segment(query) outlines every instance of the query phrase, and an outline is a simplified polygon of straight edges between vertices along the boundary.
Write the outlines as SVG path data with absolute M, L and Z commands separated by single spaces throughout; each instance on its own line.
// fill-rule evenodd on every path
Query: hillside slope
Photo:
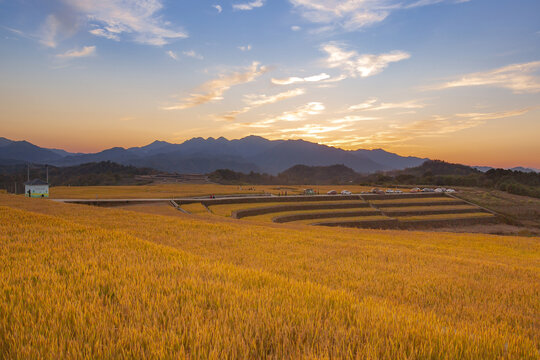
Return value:
M 412 358 L 537 358 L 540 336 L 538 320 L 539 295 L 534 285 L 540 281 L 540 247 L 537 239 L 488 236 L 347 230 L 343 229 L 310 229 L 303 226 L 266 226 L 190 217 L 148 215 L 129 211 L 62 204 L 0 194 L 0 330 L 0 354 L 4 357 L 163 357 L 224 358 L 375 357 L 381 359 Z

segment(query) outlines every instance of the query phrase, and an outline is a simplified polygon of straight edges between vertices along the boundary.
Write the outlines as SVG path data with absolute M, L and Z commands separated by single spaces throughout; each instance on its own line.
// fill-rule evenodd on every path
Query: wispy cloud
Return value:
M 57 45 L 56 38 L 59 31 L 61 27 L 61 23 L 59 19 L 54 15 L 48 15 L 44 24 L 43 24 L 39 33 L 40 43 L 48 47 L 55 48 Z
M 234 72 L 230 74 L 221 75 L 216 79 L 206 82 L 199 87 L 200 92 L 194 93 L 183 99 L 180 103 L 173 105 L 164 107 L 165 110 L 173 110 L 186 109 L 207 103 L 213 101 L 223 100 L 223 94 L 233 86 L 246 83 L 253 81 L 258 77 L 268 71 L 268 68 L 264 66 L 260 66 L 259 62 L 253 62 L 251 66 L 239 72 Z
M 344 71 L 351 77 L 366 77 L 375 75 L 383 71 L 391 62 L 398 62 L 410 58 L 410 54 L 402 51 L 393 51 L 388 53 L 376 55 L 372 54 L 359 54 L 353 50 L 348 51 L 344 49 L 337 43 L 328 43 L 323 45 L 321 49 L 328 54 L 328 58 L 324 61 L 329 68 L 338 68 Z
M 381 102 L 376 98 L 371 98 L 366 101 L 362 103 L 350 106 L 347 110 L 354 111 L 360 111 L 358 110 L 367 111 L 378 111 L 392 109 L 420 109 L 425 107 L 425 104 L 418 103 L 418 100 L 412 100 L 403 102 L 395 103 L 387 103 Z
M 535 93 L 540 91 L 540 77 L 533 75 L 540 70 L 540 61 L 509 65 L 500 68 L 484 72 L 473 73 L 464 75 L 457 79 L 427 89 L 444 89 L 460 87 L 481 86 L 488 86 L 499 87 L 509 89 L 516 93 Z
M 246 113 L 255 108 L 265 105 L 271 104 L 291 98 L 299 96 L 305 94 L 305 90 L 300 88 L 288 91 L 279 93 L 274 95 L 258 94 L 245 95 L 244 99 L 246 106 L 239 110 L 231 111 L 225 114 L 217 117 L 219 119 L 231 121 L 236 119 L 237 116 Z
M 166 54 L 170 57 L 175 60 L 178 60 L 178 54 L 174 52 L 171 50 L 167 51 L 166 50 Z
M 457 114 L 453 116 L 443 116 L 435 115 L 429 118 L 420 120 L 405 124 L 395 124 L 384 130 L 376 132 L 374 134 L 358 139 L 354 145 L 375 145 L 387 145 L 391 143 L 395 143 L 411 141 L 419 137 L 434 137 L 446 135 L 463 130 L 480 126 L 491 120 L 507 118 L 519 116 L 529 112 L 532 108 L 521 109 L 501 112 L 485 113 L 471 113 Z
M 269 128 L 274 124 L 278 122 L 296 122 L 303 121 L 309 118 L 309 117 L 321 114 L 325 109 L 324 103 L 319 102 L 310 102 L 293 110 L 284 112 L 277 116 L 268 118 L 257 122 L 245 124 L 246 126 L 256 128 Z
M 184 51 L 183 54 L 184 55 L 188 57 L 189 57 L 201 60 L 203 59 L 203 56 L 197 53 L 193 50 L 188 50 L 190 51 Z
M 215 4 L 217 5 L 212 5 L 212 7 L 213 7 L 219 12 L 217 13 L 221 13 L 223 9 L 222 9 L 221 5 L 219 5 Z
M 120 37 L 114 33 L 113 32 L 109 32 L 104 29 L 100 28 L 96 28 L 89 31 L 89 33 L 93 34 L 93 35 L 106 38 L 112 40 L 116 41 L 120 41 Z
M 93 25 L 98 26 L 96 29 L 91 30 L 91 34 L 116 40 L 118 40 L 122 34 L 130 34 L 136 42 L 144 44 L 155 45 L 159 46 L 167 44 L 173 39 L 185 38 L 189 35 L 183 31 L 170 29 L 171 25 L 157 14 L 162 10 L 163 5 L 161 0 L 139 0 L 135 1 L 117 0 L 64 0 L 69 4 L 77 11 L 84 14 Z
M 329 77 L 331 76 L 325 73 L 320 74 L 307 77 L 290 77 L 283 79 L 271 79 L 271 83 L 278 85 L 288 85 L 296 83 L 313 82 L 317 82 L 331 78 Z
M 81 49 L 73 49 L 61 54 L 57 54 L 56 57 L 63 59 L 71 59 L 76 58 L 87 57 L 95 54 L 96 47 L 94 46 L 85 46 Z
M 325 29 L 334 29 L 338 28 L 347 31 L 352 31 L 367 27 L 381 22 L 387 18 L 392 12 L 417 7 L 431 5 L 444 2 L 455 3 L 465 2 L 462 0 L 289 0 L 306 20 L 311 22 L 321 24 L 326 24 Z
M 378 120 L 380 118 L 374 117 L 370 117 L 353 115 L 349 115 L 342 118 L 334 119 L 330 120 L 331 123 L 336 124 L 346 123 L 350 124 L 359 122 L 366 121 Z
M 252 9 L 261 7 L 264 5 L 264 1 L 262 0 L 254 0 L 254 1 L 246 3 L 233 4 L 232 7 L 236 10 L 244 10 L 244 11 L 248 10 L 252 10 Z
M 296 26 L 291 26 L 291 30 L 293 31 L 297 31 L 301 30 L 301 27 L 299 26 L 294 25 Z
M 248 45 L 240 46 L 238 46 L 238 50 L 239 48 L 240 50 L 246 52 L 244 51 L 249 51 L 253 48 L 252 47 L 249 43 Z

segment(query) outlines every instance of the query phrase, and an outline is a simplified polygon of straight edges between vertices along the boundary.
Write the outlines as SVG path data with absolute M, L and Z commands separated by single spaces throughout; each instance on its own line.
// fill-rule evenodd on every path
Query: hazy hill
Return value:
M 276 174 L 298 164 L 313 166 L 326 166 L 336 164 L 344 164 L 359 173 L 370 173 L 383 170 L 400 169 L 421 164 L 425 159 L 410 157 L 403 157 L 380 149 L 349 151 L 301 140 L 270 140 L 256 136 L 249 136 L 241 139 L 229 140 L 222 138 L 193 138 L 180 144 L 173 144 L 162 141 L 155 141 L 145 146 L 128 148 L 116 147 L 92 154 L 74 154 L 58 149 L 45 149 L 26 142 L 13 142 L 7 139 L 0 140 L 0 160 L 0 164 L 13 163 L 13 160 L 38 163 L 48 163 L 60 166 L 70 166 L 90 162 L 111 161 L 126 165 L 149 167 L 164 171 L 186 173 L 206 173 L 221 168 L 226 168 L 236 171 L 248 172 L 252 171 Z

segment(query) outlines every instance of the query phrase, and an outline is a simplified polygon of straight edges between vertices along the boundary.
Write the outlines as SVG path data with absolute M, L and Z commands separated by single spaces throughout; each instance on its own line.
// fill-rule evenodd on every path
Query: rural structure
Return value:
M 24 183 L 25 187 L 25 196 L 30 197 L 38 197 L 40 198 L 45 197 L 49 197 L 49 183 L 40 179 L 33 179 L 35 180 L 28 181 Z

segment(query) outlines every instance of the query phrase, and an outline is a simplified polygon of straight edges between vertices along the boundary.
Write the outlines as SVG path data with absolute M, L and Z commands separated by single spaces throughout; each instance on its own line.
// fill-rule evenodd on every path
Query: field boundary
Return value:
M 249 216 L 253 216 L 267 214 L 276 212 L 293 211 L 307 210 L 330 209 L 339 209 L 362 208 L 369 208 L 369 203 L 362 203 L 319 204 L 286 205 L 277 205 L 265 207 L 261 207 L 248 209 L 242 209 L 236 210 L 231 212 L 231 217 L 238 219 Z
M 296 221 L 300 220 L 319 219 L 332 218 L 343 217 L 366 216 L 378 216 L 383 215 L 378 211 L 360 211 L 338 212 L 309 213 L 303 213 L 287 215 L 283 215 L 272 218 L 272 221 L 276 223 L 282 223 Z

